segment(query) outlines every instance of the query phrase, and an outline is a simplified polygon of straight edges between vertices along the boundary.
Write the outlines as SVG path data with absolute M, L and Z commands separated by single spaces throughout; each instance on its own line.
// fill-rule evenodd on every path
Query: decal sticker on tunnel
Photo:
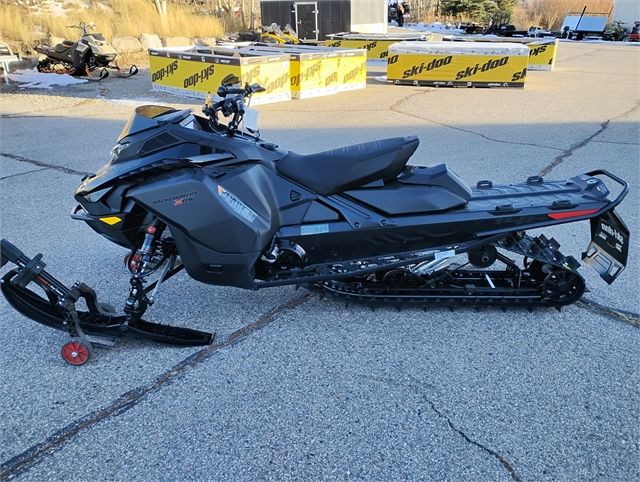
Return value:
M 328 233 L 329 231 L 329 225 L 325 223 L 321 224 L 303 225 L 300 228 L 300 235 L 308 235 Z
M 253 223 L 258 215 L 258 214 L 245 204 L 243 202 L 230 192 L 226 190 L 221 186 L 219 185 L 217 190 L 222 199 L 231 209 L 236 214 L 250 223 Z

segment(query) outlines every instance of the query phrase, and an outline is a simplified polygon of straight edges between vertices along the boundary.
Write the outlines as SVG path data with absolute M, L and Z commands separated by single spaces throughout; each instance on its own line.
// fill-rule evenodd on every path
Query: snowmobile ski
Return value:
M 127 69 L 120 67 L 116 64 L 116 76 L 120 78 L 128 78 L 132 76 L 137 74 L 139 70 L 136 65 L 132 65 Z
M 11 306 L 25 316 L 46 326 L 69 333 L 76 346 L 72 349 L 65 344 L 62 350 L 64 360 L 74 365 L 84 364 L 88 359 L 94 344 L 108 346 L 112 345 L 111 340 L 119 338 L 133 338 L 175 345 L 190 346 L 207 345 L 213 341 L 213 334 L 187 328 L 154 323 L 125 314 L 117 315 L 111 306 L 99 302 L 95 291 L 79 282 L 68 288 L 44 269 L 46 265 L 42 260 L 42 253 L 30 259 L 8 240 L 2 239 L 0 247 L 1 253 L 1 267 L 10 262 L 17 266 L 5 274 L 0 281 L 0 289 Z M 76 303 L 82 298 L 87 307 L 87 311 L 77 310 Z M 28 288 L 31 283 L 42 290 L 46 298 Z M 144 293 L 156 288 L 155 282 Z M 84 357 L 79 355 L 86 350 Z

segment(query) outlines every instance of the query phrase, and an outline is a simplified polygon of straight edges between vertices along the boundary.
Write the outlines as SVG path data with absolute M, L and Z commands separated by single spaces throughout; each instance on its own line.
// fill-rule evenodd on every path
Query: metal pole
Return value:
M 587 8 L 587 5 L 585 5 L 580 16 L 575 28 L 576 33 L 578 31 L 578 27 L 582 19 Z

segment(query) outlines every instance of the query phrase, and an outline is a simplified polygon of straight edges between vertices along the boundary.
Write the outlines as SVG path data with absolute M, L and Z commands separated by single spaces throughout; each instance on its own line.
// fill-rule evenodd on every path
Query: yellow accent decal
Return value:
M 114 225 L 120 222 L 121 220 L 120 218 L 115 216 L 110 216 L 112 217 L 105 217 L 99 218 L 100 220 L 101 221 L 109 225 Z

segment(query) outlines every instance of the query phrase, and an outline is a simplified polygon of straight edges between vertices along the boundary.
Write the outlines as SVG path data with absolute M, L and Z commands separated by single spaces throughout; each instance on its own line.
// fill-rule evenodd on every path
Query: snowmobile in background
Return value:
M 254 30 L 246 32 L 242 32 L 238 34 L 237 41 L 259 42 L 263 43 L 280 44 L 299 44 L 301 43 L 292 28 L 288 24 L 284 31 L 275 23 L 274 23 L 267 27 L 263 27 L 258 30 Z
M 603 34 L 602 38 L 604 40 L 620 42 L 625 40 L 628 35 L 628 29 L 624 26 L 624 22 L 619 21 L 615 21 L 610 24 L 608 29 Z
M 640 21 L 635 21 L 631 31 L 628 36 L 627 41 L 632 42 L 639 42 L 640 40 Z
M 31 259 L 7 240 L 2 240 L 1 263 L 16 265 L 2 277 L 1 289 L 8 302 L 20 313 L 44 325 L 69 332 L 73 340 L 63 346 L 62 357 L 74 366 L 87 362 L 93 342 L 107 345 L 122 336 L 180 345 L 211 344 L 214 334 L 182 327 L 161 325 L 142 319 L 156 298 L 159 286 L 183 269 L 198 282 L 253 290 L 284 285 L 303 286 L 345 301 L 398 306 L 422 305 L 512 307 L 561 307 L 576 302 L 586 290 L 577 259 L 561 253 L 558 242 L 544 235 L 530 235 L 526 231 L 588 220 L 591 225 L 591 241 L 581 258 L 611 284 L 627 266 L 630 232 L 614 211 L 628 193 L 627 182 L 601 169 L 554 182 L 535 175 L 519 183 L 500 185 L 484 179 L 471 187 L 444 164 L 422 167 L 407 163 L 419 145 L 417 137 L 396 137 L 305 155 L 286 150 L 261 138 L 247 106 L 252 94 L 264 90 L 258 85 L 234 85 L 237 80 L 229 77 L 217 91 L 220 101 L 206 101 L 202 116 L 165 106 L 139 106 L 124 127 L 106 165 L 82 180 L 75 193 L 77 204 L 71 216 L 126 250 L 125 265 L 129 273 L 129 288 L 122 314 L 98 301 L 95 291 L 80 282 L 68 288 L 46 271 L 41 253 Z M 80 310 L 76 303 L 82 297 L 87 310 Z M 611 184 L 620 186 L 615 197 L 610 191 Z M 40 287 L 44 296 L 29 287 Z
M 302 43 L 299 39 L 297 32 L 294 30 L 290 24 L 286 24 L 284 28 L 284 33 L 283 31 L 282 35 L 288 38 L 292 41 L 293 44 L 300 44 Z
M 117 52 L 105 38 L 102 34 L 95 32 L 89 32 L 95 28 L 93 23 L 86 24 L 82 22 L 78 25 L 68 27 L 79 29 L 81 33 L 80 38 L 76 41 L 65 40 L 53 47 L 41 44 L 34 47 L 37 52 L 47 56 L 37 64 L 39 72 L 66 73 L 76 76 L 86 76 L 91 80 L 102 80 L 110 75 L 108 70 L 113 62 L 117 77 L 125 78 L 130 77 L 138 72 L 137 66 L 133 65 L 126 70 L 121 69 L 116 62 Z

